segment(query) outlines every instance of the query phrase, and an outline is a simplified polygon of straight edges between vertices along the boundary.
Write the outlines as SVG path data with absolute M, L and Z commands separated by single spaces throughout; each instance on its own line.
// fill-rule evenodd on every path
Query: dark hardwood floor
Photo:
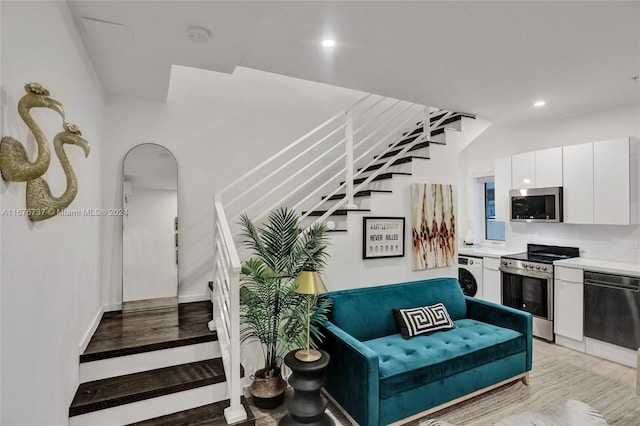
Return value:
M 120 311 L 106 312 L 103 316 L 97 329 L 84 352 L 80 357 L 80 362 L 86 362 L 187 345 L 217 340 L 217 333 L 209 331 L 207 324 L 212 318 L 212 305 L 210 301 L 179 304 L 176 321 L 176 309 L 160 309 L 124 314 Z

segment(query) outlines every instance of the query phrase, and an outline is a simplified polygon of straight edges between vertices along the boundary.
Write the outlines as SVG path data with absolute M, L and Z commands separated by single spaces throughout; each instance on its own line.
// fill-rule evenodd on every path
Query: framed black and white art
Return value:
M 404 257 L 405 231 L 405 217 L 363 217 L 363 250 L 362 259 L 380 258 L 399 257 Z

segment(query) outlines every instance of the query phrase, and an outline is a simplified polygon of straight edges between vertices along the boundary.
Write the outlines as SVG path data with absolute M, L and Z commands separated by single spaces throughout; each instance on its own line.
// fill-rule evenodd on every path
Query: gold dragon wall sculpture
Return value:
M 29 83 L 24 86 L 27 94 L 22 97 L 18 103 L 18 113 L 36 139 L 38 154 L 34 163 L 30 162 L 24 145 L 15 139 L 8 136 L 3 137 L 0 143 L 0 172 L 3 179 L 8 181 L 27 182 L 26 200 L 27 210 L 27 215 L 31 221 L 41 221 L 52 217 L 58 214 L 71 204 L 78 192 L 78 182 L 63 147 L 64 144 L 72 144 L 81 147 L 85 153 L 85 159 L 88 155 L 90 150 L 89 143 L 83 138 L 79 129 L 76 125 L 64 122 L 65 114 L 62 104 L 49 97 L 49 91 L 37 83 Z M 67 187 L 60 197 L 53 197 L 48 183 L 42 176 L 48 169 L 51 157 L 49 145 L 45 135 L 35 122 L 29 113 L 30 109 L 38 107 L 48 108 L 58 112 L 62 117 L 62 122 L 64 131 L 57 134 L 54 139 L 54 150 L 65 174 Z

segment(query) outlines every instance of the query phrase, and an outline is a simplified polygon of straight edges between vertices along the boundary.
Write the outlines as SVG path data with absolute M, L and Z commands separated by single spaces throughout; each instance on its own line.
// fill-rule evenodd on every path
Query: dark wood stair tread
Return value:
M 70 417 L 157 397 L 226 381 L 221 358 L 195 362 L 93 381 L 80 384 L 69 409 Z
M 229 406 L 229 399 L 215 403 L 206 405 L 151 419 L 140 422 L 134 423 L 128 426 L 204 426 L 227 425 L 223 410 Z M 240 422 L 234 423 L 234 426 L 251 426 L 255 425 L 255 417 L 246 399 L 242 396 L 242 403 L 247 413 L 247 419 Z
M 415 159 L 430 159 L 429 157 L 419 156 L 410 156 L 406 157 L 403 157 L 398 159 L 393 162 L 390 166 L 392 166 L 409 163 L 413 161 Z M 375 170 L 377 170 L 383 167 L 383 166 L 387 163 L 384 162 L 375 164 L 369 166 L 364 169 L 365 172 Z M 363 169 L 358 169 L 358 171 L 362 170 Z
M 402 175 L 411 176 L 411 173 L 401 172 L 385 172 L 387 173 L 382 173 L 375 177 L 372 181 L 386 180 L 391 179 L 396 175 Z M 354 179 L 353 183 L 357 185 L 365 181 L 369 177 L 364 177 L 360 178 Z M 340 185 L 342 185 L 346 182 L 342 181 L 344 182 L 340 182 Z
M 456 122 L 464 118 L 476 119 L 475 115 L 464 113 L 460 113 L 456 112 L 451 116 L 440 123 L 439 127 L 430 132 L 430 137 L 436 136 L 442 134 L 446 131 L 446 125 Z M 401 146 L 411 142 L 416 139 L 419 135 L 423 133 L 423 122 L 418 122 L 415 129 L 410 132 L 405 132 L 402 136 L 409 136 L 408 138 L 400 142 L 397 146 Z M 442 110 L 441 112 L 431 116 L 430 123 L 434 124 L 450 111 Z M 439 144 L 445 144 L 437 141 L 431 141 L 432 143 Z
M 354 194 L 354 198 L 369 197 L 373 193 L 392 193 L 392 191 L 388 190 L 362 190 L 364 191 L 359 191 Z M 325 197 L 327 196 L 323 196 L 322 199 L 327 201 L 338 200 L 342 199 L 346 197 L 346 194 L 342 193 L 340 194 L 335 194 L 328 198 Z
M 425 142 L 421 142 L 417 143 L 408 149 L 407 152 L 415 151 L 416 150 L 425 148 L 430 146 L 431 143 L 435 143 L 433 141 L 429 142 L 430 141 L 423 141 Z M 374 156 L 374 158 L 381 159 L 391 157 L 396 155 L 401 152 L 403 148 L 399 149 L 393 149 L 393 150 L 386 153 L 381 156 Z
M 175 309 L 160 309 L 124 314 L 120 311 L 108 312 L 104 314 L 96 331 L 92 337 L 85 351 L 80 357 L 80 362 L 87 362 L 152 351 L 208 342 L 217 340 L 217 334 L 209 330 L 207 324 L 212 318 L 212 303 L 207 301 L 179 304 L 177 315 L 177 323 Z
M 450 117 L 444 120 L 440 124 L 440 126 L 444 126 L 460 120 L 463 118 L 467 118 L 476 119 L 476 116 L 472 114 L 458 112 L 454 112 Z M 450 111 L 446 110 L 442 110 L 437 113 L 434 113 L 430 118 L 430 123 L 434 124 Z M 416 123 L 417 128 L 411 132 L 407 132 L 403 135 L 414 135 L 418 133 L 422 133 L 423 129 L 423 121 L 419 121 L 421 122 Z M 439 132 L 437 133 L 441 133 L 444 129 L 440 127 L 434 130 Z
M 345 216 L 350 212 L 370 212 L 370 210 L 368 209 L 337 209 L 330 215 L 333 216 Z M 303 215 L 309 213 L 308 216 L 321 216 L 325 214 L 329 210 L 313 210 L 315 211 L 307 212 L 303 212 Z

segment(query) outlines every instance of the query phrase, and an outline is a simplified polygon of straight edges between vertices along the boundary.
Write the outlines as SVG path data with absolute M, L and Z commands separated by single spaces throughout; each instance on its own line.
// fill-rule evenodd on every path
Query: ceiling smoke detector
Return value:
M 209 31 L 205 28 L 197 26 L 187 28 L 186 34 L 189 39 L 197 43 L 202 43 L 207 42 L 210 36 Z

